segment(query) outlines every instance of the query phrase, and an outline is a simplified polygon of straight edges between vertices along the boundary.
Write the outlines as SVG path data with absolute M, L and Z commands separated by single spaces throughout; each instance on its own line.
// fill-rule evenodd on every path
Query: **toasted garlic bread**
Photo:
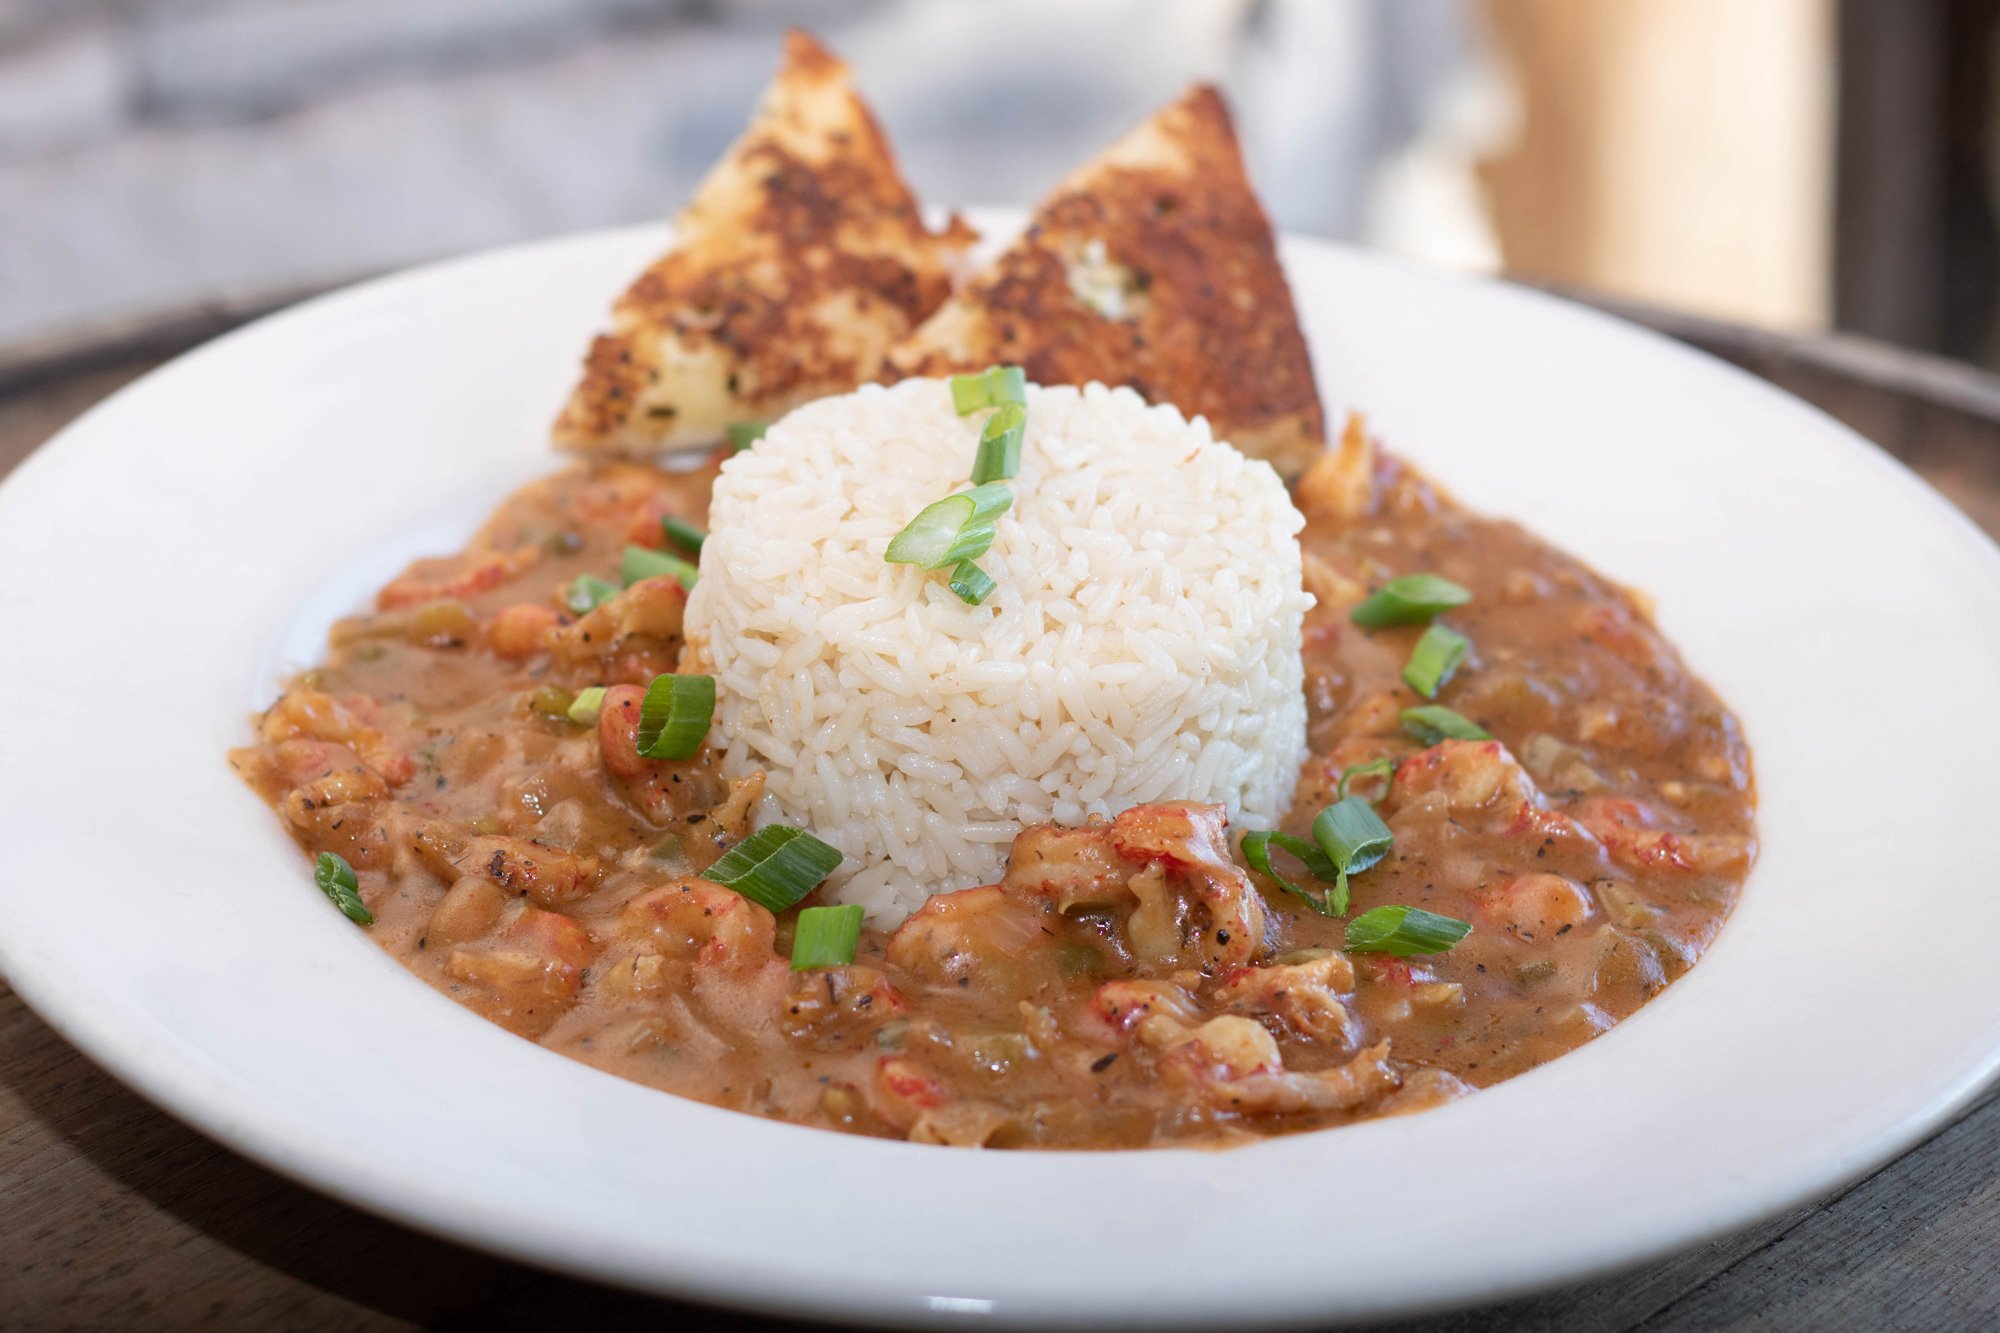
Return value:
M 1038 209 L 1025 233 L 988 268 L 976 275 L 889 356 L 891 377 L 950 374 L 998 363 L 1021 364 L 1038 383 L 1130 385 L 1147 397 L 1207 417 L 1215 434 L 1293 478 L 1324 448 L 1323 419 L 1305 344 L 1265 216 L 1249 183 L 1225 106 L 1213 87 L 1197 86 L 1068 177 Z
M 972 237 L 957 220 L 943 235 L 927 231 L 884 136 L 852 87 L 845 64 L 796 29 L 787 35 L 783 65 L 746 132 L 711 172 L 677 222 L 674 247 L 641 275 L 614 306 L 611 332 L 594 340 L 580 381 L 553 429 L 556 445 L 573 453 L 638 455 L 713 444 L 733 421 L 768 421 L 811 398 L 847 391 L 878 376 L 886 350 L 939 305 L 949 290 L 947 263 Z

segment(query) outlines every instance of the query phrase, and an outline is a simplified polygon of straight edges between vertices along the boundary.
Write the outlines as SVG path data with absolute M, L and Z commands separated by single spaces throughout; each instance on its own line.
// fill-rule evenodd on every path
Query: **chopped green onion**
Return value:
M 969 559 L 957 565 L 948 582 L 949 589 L 962 600 L 971 605 L 980 605 L 996 586 L 995 581 Z
M 592 575 L 587 574 L 577 577 L 564 592 L 564 603 L 571 612 L 578 615 L 587 614 L 619 592 L 618 585 Z
M 1332 915 L 1345 915 L 1349 902 L 1349 875 L 1363 872 L 1380 862 L 1393 845 L 1392 832 L 1363 797 L 1348 796 L 1325 808 L 1315 819 L 1312 830 L 1313 837 L 1336 869 L 1335 886 L 1331 895 Z
M 1403 957 L 1448 951 L 1471 931 L 1471 923 L 1406 905 L 1386 905 L 1372 909 L 1349 922 L 1345 935 L 1345 948 L 1352 953 L 1383 953 Z
M 621 580 L 626 588 L 647 578 L 669 576 L 677 578 L 685 589 L 692 590 L 698 580 L 699 572 L 696 566 L 671 554 L 635 545 L 629 545 L 624 548 L 620 570 Z
M 1440 705 L 1426 705 L 1400 711 L 1400 719 L 1406 731 L 1425 746 L 1435 745 L 1446 739 L 1475 741 L 1492 739 L 1490 733 L 1451 709 Z
M 995 520 L 1012 505 L 1012 491 L 1003 484 L 991 483 L 953 494 L 926 507 L 890 541 L 883 558 L 886 562 L 915 564 L 927 569 L 936 569 L 978 559 L 990 548 L 995 536 Z
M 637 751 L 644 757 L 679 760 L 695 755 L 710 728 L 716 695 L 714 677 L 705 675 L 662 674 L 651 681 L 643 701 L 636 737 Z
M 857 903 L 837 906 L 804 908 L 798 915 L 791 959 L 791 970 L 798 971 L 814 967 L 847 965 L 853 963 L 864 914 L 864 908 Z
M 662 527 L 665 538 L 698 556 L 707 534 L 703 529 L 672 516 L 662 516 Z
M 1425 698 L 1433 699 L 1463 661 L 1469 644 L 1464 636 L 1441 624 L 1433 624 L 1427 628 L 1416 644 L 1409 660 L 1401 674 L 1404 681 Z
M 703 872 L 703 878 L 719 884 L 775 912 L 784 910 L 803 898 L 842 862 L 842 853 L 801 830 L 783 825 L 770 825 L 753 833 Z
M 953 376 L 950 383 L 955 408 L 960 417 L 985 408 L 1008 404 L 1025 405 L 1025 372 L 1017 366 L 993 366 L 980 373 Z
M 1255 831 L 1245 835 L 1241 844 L 1245 860 L 1252 869 L 1268 877 L 1322 915 L 1336 917 L 1346 915 L 1349 902 L 1349 876 L 1363 872 L 1380 862 L 1393 845 L 1393 835 L 1363 796 L 1344 796 L 1321 811 L 1313 823 L 1313 842 L 1277 831 Z M 1317 879 L 1333 884 L 1331 889 L 1318 895 L 1287 880 L 1272 868 L 1268 851 L 1273 842 L 1299 859 Z
M 1392 783 L 1397 764 L 1394 759 L 1386 757 L 1347 767 L 1343 772 L 1337 785 L 1336 800 L 1348 799 L 1350 784 L 1357 779 L 1379 776 L 1389 778 Z M 1387 797 L 1388 791 L 1386 787 L 1382 797 L 1375 798 L 1376 802 Z
M 1026 416 L 1024 408 L 1017 404 L 1009 403 L 1000 407 L 987 421 L 983 429 L 971 477 L 975 484 L 1006 480 L 1015 476 L 1019 469 Z
M 1268 844 L 1274 843 L 1298 858 L 1315 877 L 1323 881 L 1332 881 L 1338 878 L 1338 869 L 1320 848 L 1308 840 L 1278 831 L 1261 830 L 1246 833 L 1240 843 L 1244 858 L 1252 869 L 1274 881 L 1287 892 L 1302 900 L 1310 908 L 1321 915 L 1336 916 L 1329 894 L 1312 892 L 1286 879 L 1271 866 Z
M 607 688 L 594 685 L 579 692 L 566 711 L 567 717 L 574 723 L 587 726 L 597 723 Z
M 1441 612 L 1464 605 L 1473 599 L 1468 589 L 1436 575 L 1423 573 L 1393 578 L 1354 609 L 1350 618 L 1356 624 L 1371 628 L 1426 622 Z
M 339 909 L 350 920 L 361 925 L 373 924 L 374 917 L 364 904 L 359 893 L 358 877 L 351 864 L 339 855 L 331 852 L 321 852 L 316 861 L 314 879 L 317 886 Z
M 735 452 L 742 452 L 764 437 L 768 429 L 768 423 L 750 421 L 732 423 L 727 426 L 727 437 Z

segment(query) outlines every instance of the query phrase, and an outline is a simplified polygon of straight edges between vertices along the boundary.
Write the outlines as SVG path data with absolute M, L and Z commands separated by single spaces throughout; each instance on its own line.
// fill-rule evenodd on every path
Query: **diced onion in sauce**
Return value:
M 576 697 L 572 692 L 553 685 L 543 685 L 528 695 L 527 702 L 529 709 L 536 714 L 547 717 L 566 717 Z

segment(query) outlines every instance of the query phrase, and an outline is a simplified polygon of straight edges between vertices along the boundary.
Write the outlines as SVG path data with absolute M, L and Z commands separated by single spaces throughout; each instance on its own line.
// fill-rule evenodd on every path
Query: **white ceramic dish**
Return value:
M 375 282 L 276 316 L 177 361 L 93 410 L 0 487 L 0 693 L 15 701 L 0 740 L 0 962 L 25 1000 L 93 1058 L 167 1109 L 264 1164 L 367 1208 L 470 1243 L 641 1288 L 772 1310 L 892 1322 L 1263 1324 L 1322 1322 L 1489 1299 L 1657 1254 L 1812 1197 L 1914 1143 L 1985 1082 L 2000 1052 L 2000 897 L 1988 856 L 1991 757 L 2000 751 L 2000 559 L 1973 527 L 1908 474 L 1828 419 L 1720 364 L 1595 314 L 1505 286 L 1441 276 L 1303 241 L 1286 249 L 1330 411 L 1361 406 L 1384 437 L 1480 509 L 1507 514 L 1658 598 L 1662 625 L 1747 724 L 1761 781 L 1764 851 L 1742 906 L 1705 962 L 1637 1016 L 1576 1054 L 1442 1110 L 1222 1153 L 984 1154 L 851 1138 L 714 1110 L 615 1079 L 517 1040 L 430 991 L 326 906 L 275 821 L 223 763 L 281 668 L 310 659 L 325 625 L 418 550 L 452 546 L 506 490 L 553 466 L 543 431 L 610 296 L 663 240 L 647 228 L 500 252 Z

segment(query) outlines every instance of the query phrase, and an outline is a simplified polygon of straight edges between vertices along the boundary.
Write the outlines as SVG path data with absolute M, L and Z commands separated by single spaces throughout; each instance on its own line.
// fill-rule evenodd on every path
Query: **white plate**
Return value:
M 1480 509 L 1515 516 L 1605 571 L 1657 595 L 1662 626 L 1747 723 L 1762 791 L 1763 860 L 1709 958 L 1634 1018 L 1573 1055 L 1442 1110 L 1223 1152 L 984 1154 L 845 1137 L 712 1109 L 621 1081 L 513 1038 L 431 991 L 327 907 L 277 823 L 223 763 L 279 668 L 314 654 L 324 625 L 420 547 L 449 547 L 507 490 L 554 465 L 543 432 L 611 295 L 663 242 L 644 228 L 510 250 L 378 281 L 272 318 L 180 359 L 95 409 L 0 487 L 0 693 L 13 702 L 0 748 L 0 961 L 22 997 L 87 1054 L 175 1114 L 266 1165 L 369 1209 L 496 1251 L 642 1288 L 773 1310 L 875 1320 L 1246 1325 L 1362 1317 L 1497 1297 L 1657 1254 L 1805 1200 L 1903 1150 L 1968 1099 L 2000 1052 L 2000 895 L 1987 851 L 2000 732 L 2000 560 L 1969 523 L 1895 464 L 1823 416 L 1720 364 L 1617 322 L 1537 295 L 1296 241 L 1286 251 L 1330 411 L 1360 405 L 1387 440 Z

